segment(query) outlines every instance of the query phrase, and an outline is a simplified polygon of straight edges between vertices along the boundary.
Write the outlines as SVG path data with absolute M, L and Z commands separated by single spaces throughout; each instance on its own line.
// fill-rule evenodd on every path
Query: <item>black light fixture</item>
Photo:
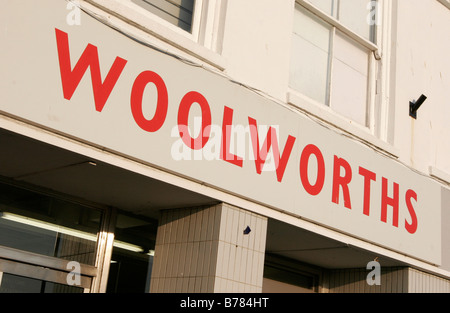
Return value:
M 420 107 L 425 101 L 427 98 L 426 96 L 422 94 L 417 101 L 410 102 L 409 110 L 409 114 L 412 118 L 417 119 L 417 112 Z
M 244 235 L 248 235 L 251 231 L 250 227 L 248 225 L 244 230 L 244 232 L 243 230 Z

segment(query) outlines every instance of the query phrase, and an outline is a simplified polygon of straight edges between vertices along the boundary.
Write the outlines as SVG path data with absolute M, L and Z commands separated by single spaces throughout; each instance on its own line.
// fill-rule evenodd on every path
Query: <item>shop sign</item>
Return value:
M 9 4 L 9 9 L 0 13 L 1 39 L 9 47 L 0 51 L 1 81 L 0 111 L 13 115 L 110 151 L 186 177 L 193 180 L 270 207 L 432 263 L 439 264 L 441 255 L 440 223 L 441 205 L 440 188 L 434 181 L 411 170 L 393 158 L 304 114 L 261 95 L 230 80 L 226 76 L 189 63 L 135 41 L 85 14 L 81 16 L 83 22 L 78 25 L 67 25 L 64 14 L 54 8 L 54 1 L 41 1 L 38 9 L 46 14 L 45 18 L 27 15 L 26 20 L 31 27 L 24 29 L 19 4 Z

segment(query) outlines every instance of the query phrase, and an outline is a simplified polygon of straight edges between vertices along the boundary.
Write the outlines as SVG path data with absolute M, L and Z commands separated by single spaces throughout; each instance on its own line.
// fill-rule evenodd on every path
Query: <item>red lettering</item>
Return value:
M 363 213 L 368 216 L 370 215 L 370 205 L 371 185 L 371 181 L 375 181 L 376 179 L 376 174 L 360 166 L 359 170 L 359 174 L 363 176 L 364 178 L 364 196 Z
M 89 68 L 96 112 L 102 111 L 128 61 L 117 56 L 103 81 L 102 80 L 98 51 L 96 45 L 88 44 L 72 69 L 68 34 L 55 28 L 57 48 L 63 94 L 65 99 L 71 100 L 81 81 Z M 168 92 L 165 82 L 157 73 L 150 71 L 144 71 L 137 76 L 132 87 L 130 101 L 132 116 L 140 128 L 148 132 L 156 132 L 163 126 L 167 116 L 169 103 Z M 185 145 L 194 150 L 203 149 L 210 137 L 212 117 L 211 109 L 207 100 L 202 94 L 193 91 L 186 94 L 181 100 L 178 111 L 178 131 Z M 261 174 L 270 150 L 272 149 L 278 182 L 282 182 L 284 175 L 296 138 L 289 135 L 281 154 L 276 129 L 270 126 L 261 147 L 257 122 L 254 118 L 248 117 L 252 146 L 255 158 L 256 173 Z M 306 192 L 313 196 L 319 195 L 324 186 L 326 172 L 323 154 L 317 146 L 310 144 L 302 150 L 299 167 L 301 182 Z M 342 194 L 345 208 L 352 209 L 349 185 L 352 180 L 352 168 L 346 160 L 335 155 L 334 158 L 331 201 L 338 205 Z M 392 207 L 392 226 L 399 227 L 399 184 L 393 183 L 392 195 L 389 195 L 388 180 L 382 176 L 381 205 L 381 222 L 387 223 L 388 207 Z M 230 142 L 233 119 L 233 110 L 225 105 L 223 116 L 220 158 L 239 167 L 243 167 L 243 158 L 230 152 Z M 418 197 L 417 193 L 410 189 L 405 193 L 405 202 L 410 217 L 404 219 L 404 228 L 411 234 L 416 234 L 418 227 L 418 219 L 415 209 Z M 371 171 L 359 166 L 359 174 L 364 178 L 363 215 L 370 216 L 371 204 L 371 184 L 376 181 L 377 175 Z M 156 88 L 157 92 L 156 109 L 153 117 L 148 119 L 144 116 L 143 99 L 145 89 L 151 82 Z M 200 106 L 202 119 L 200 134 L 195 139 L 190 135 L 188 125 L 191 108 L 195 102 Z M 317 162 L 317 172 L 315 182 L 311 183 L 310 178 L 310 162 L 313 154 Z
M 197 92 L 190 92 L 185 95 L 181 101 L 178 114 L 178 127 L 180 135 L 184 143 L 189 147 L 194 150 L 199 150 L 203 148 L 206 144 L 209 139 L 211 128 L 211 113 L 209 105 L 207 101 L 204 96 Z M 200 105 L 202 114 L 202 125 L 200 133 L 195 139 L 190 136 L 188 126 L 188 122 L 189 114 L 191 107 L 193 103 L 197 103 Z
M 278 181 L 281 182 L 284 175 L 285 169 L 293 147 L 295 140 L 295 138 L 291 136 L 288 137 L 285 147 L 280 158 L 280 154 L 279 149 L 276 130 L 270 126 L 265 139 L 262 147 L 260 150 L 260 145 L 257 124 L 256 120 L 250 117 L 249 118 L 250 133 L 251 137 L 253 150 L 255 157 L 255 164 L 257 173 L 261 174 L 264 163 L 265 163 L 268 152 L 272 146 L 276 170 L 277 178 Z
M 70 57 L 69 46 L 67 33 L 55 28 L 56 38 L 60 69 L 63 92 L 65 99 L 70 100 L 84 75 L 88 67 L 90 68 L 95 107 L 98 112 L 101 112 L 127 62 L 127 61 L 119 57 L 116 58 L 103 83 L 102 84 L 97 47 L 90 44 L 89 43 L 72 71 Z
M 132 88 L 130 101 L 132 114 L 138 126 L 144 130 L 150 132 L 155 132 L 161 128 L 165 121 L 168 109 L 168 92 L 165 84 L 162 78 L 156 73 L 149 71 L 143 71 L 136 79 Z M 147 120 L 144 116 L 142 106 L 143 95 L 145 88 L 149 83 L 153 83 L 156 87 L 157 91 L 157 105 L 155 113 L 151 120 Z
M 242 168 L 243 164 L 243 159 L 238 156 L 233 154 L 229 151 L 230 147 L 231 128 L 233 116 L 233 110 L 230 108 L 225 106 L 224 111 L 222 129 L 222 134 L 221 151 L 220 156 L 223 160 L 233 164 Z
M 413 206 L 410 199 L 414 199 L 417 203 L 417 194 L 412 190 L 408 190 L 406 193 L 405 198 L 407 207 L 412 220 L 409 224 L 405 219 L 405 227 L 407 231 L 411 234 L 413 234 L 417 231 L 418 225 L 418 220 Z
M 317 146 L 311 144 L 305 147 L 302 153 L 300 161 L 300 177 L 303 185 L 306 191 L 310 194 L 314 196 L 318 195 L 321 191 L 323 187 L 325 178 L 325 164 L 323 156 L 320 150 Z M 317 176 L 316 181 L 314 185 L 310 184 L 308 176 L 308 167 L 310 156 L 314 154 L 318 163 Z
M 387 179 L 383 177 L 382 182 L 382 197 L 381 201 L 382 205 L 381 210 L 381 221 L 386 223 L 387 221 L 387 207 L 390 206 L 393 208 L 393 226 L 398 227 L 399 211 L 399 185 L 396 183 L 393 184 L 394 187 L 393 196 L 392 198 L 388 197 L 388 181 Z
M 352 178 L 352 171 L 349 163 L 345 160 L 336 156 L 334 158 L 333 185 L 332 192 L 332 202 L 339 204 L 339 191 L 341 186 L 344 198 L 344 206 L 349 209 L 351 209 L 351 203 L 349 190 L 348 185 Z M 344 168 L 345 172 L 345 176 L 341 176 L 341 168 Z

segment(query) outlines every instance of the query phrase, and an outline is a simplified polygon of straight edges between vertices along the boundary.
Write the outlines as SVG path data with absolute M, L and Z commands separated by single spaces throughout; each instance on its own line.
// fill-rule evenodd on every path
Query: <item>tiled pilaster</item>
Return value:
M 262 286 L 267 223 L 267 218 L 223 203 L 211 207 L 187 208 L 172 210 L 167 210 L 162 213 L 161 222 L 158 230 L 151 284 L 151 292 L 261 292 Z M 250 230 L 249 234 L 243 234 L 248 225 Z

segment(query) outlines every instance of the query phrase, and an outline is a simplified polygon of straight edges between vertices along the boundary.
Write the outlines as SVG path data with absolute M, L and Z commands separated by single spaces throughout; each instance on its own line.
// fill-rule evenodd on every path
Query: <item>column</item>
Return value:
M 222 203 L 209 207 L 187 208 L 163 211 L 157 235 L 150 291 L 159 293 L 166 292 L 206 293 L 219 292 L 261 292 L 262 288 L 265 249 L 267 226 L 267 218 L 227 204 Z

